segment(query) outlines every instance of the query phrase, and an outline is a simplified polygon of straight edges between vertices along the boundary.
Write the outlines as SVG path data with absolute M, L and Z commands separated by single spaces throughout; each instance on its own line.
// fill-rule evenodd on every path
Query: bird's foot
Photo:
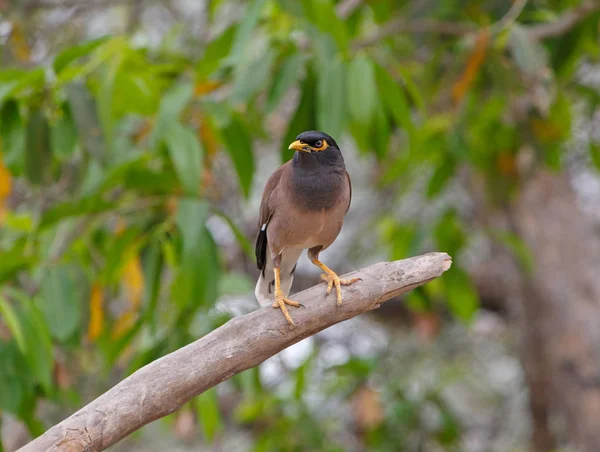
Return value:
M 339 307 L 342 303 L 342 297 L 341 286 L 347 286 L 361 280 L 361 278 L 354 278 L 347 280 L 341 280 L 335 272 L 331 271 L 327 273 L 321 274 L 321 280 L 327 282 L 327 288 L 326 293 L 328 296 L 335 285 L 336 292 L 337 304 Z
M 287 321 L 291 325 L 295 325 L 287 309 L 286 305 L 298 308 L 301 307 L 305 307 L 301 303 L 291 300 L 285 297 L 282 291 L 275 292 L 275 301 L 272 306 L 274 308 L 279 308 L 282 312 Z

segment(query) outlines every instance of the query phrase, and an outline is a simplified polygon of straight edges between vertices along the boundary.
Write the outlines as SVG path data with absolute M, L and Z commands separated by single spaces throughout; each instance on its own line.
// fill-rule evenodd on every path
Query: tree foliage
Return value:
M 570 137 L 576 107 L 584 104 L 586 116 L 594 113 L 600 94 L 578 76 L 583 66 L 598 59 L 598 7 L 578 16 L 572 26 L 555 35 L 538 27 L 559 22 L 563 15 L 582 6 L 579 1 L 559 0 L 514 3 L 452 0 L 431 3 L 425 11 L 416 11 L 411 2 L 388 0 L 362 2 L 342 15 L 333 0 L 210 2 L 208 24 L 210 39 L 185 43 L 185 28 L 174 45 L 141 46 L 127 36 L 108 36 L 63 48 L 46 64 L 11 64 L 0 69 L 0 310 L 4 327 L 0 347 L 0 407 L 24 420 L 34 435 L 43 430 L 35 409 L 41 398 L 61 404 L 80 403 L 67 382 L 70 373 L 108 372 L 119 362 L 130 372 L 221 324 L 227 317 L 210 309 L 238 276 L 228 271 L 207 222 L 223 215 L 211 200 L 209 189 L 220 182 L 211 177 L 215 155 L 225 152 L 236 172 L 239 196 L 248 197 L 254 185 L 256 142 L 272 138 L 267 120 L 280 115 L 288 127 L 278 136 L 282 162 L 290 157 L 287 146 L 300 131 L 317 128 L 356 144 L 359 151 L 378 160 L 378 184 L 399 198 L 409 191 L 418 191 L 427 204 L 443 197 L 465 168 L 479 181 L 490 209 L 499 209 L 517 195 L 531 168 L 545 166 L 558 171 L 563 168 L 563 146 Z M 434 220 L 416 215 L 412 221 L 399 220 L 393 210 L 379 220 L 377 232 L 395 260 L 434 247 L 459 257 L 476 229 L 509 247 L 527 268 L 534 264 L 518 236 L 470 224 L 452 206 Z M 258 436 L 257 449 L 272 450 L 275 430 L 293 448 L 318 448 L 326 439 L 302 403 L 292 415 L 285 413 L 285 401 L 268 396 L 255 370 L 235 380 L 245 398 L 236 415 L 240 423 L 271 418 L 270 435 Z M 411 308 L 425 312 L 441 302 L 456 316 L 468 322 L 478 308 L 478 296 L 460 260 L 446 278 L 410 296 Z M 408 427 L 418 422 L 418 405 L 402 399 L 364 440 L 383 450 L 394 448 L 395 422 Z M 208 439 L 223 429 L 214 390 L 196 399 L 193 404 Z M 444 421 L 434 435 L 442 443 L 455 441 L 457 425 L 441 401 L 430 395 Z M 358 365 L 347 382 L 334 391 L 345 391 L 373 371 L 369 364 L 351 361 L 339 373 Z M 12 61 L 30 60 L 16 30 L 6 46 Z M 301 399 L 311 361 L 296 370 L 294 397 Z M 244 253 L 251 249 L 235 218 L 226 219 Z M 598 145 L 591 142 L 590 161 L 600 168 Z M 224 12 L 233 5 L 243 12 L 228 20 Z M 527 168 L 519 161 L 528 154 Z

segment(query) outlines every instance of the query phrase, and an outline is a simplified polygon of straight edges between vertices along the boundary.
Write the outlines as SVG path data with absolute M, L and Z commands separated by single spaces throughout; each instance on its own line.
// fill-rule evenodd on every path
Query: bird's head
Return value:
M 289 149 L 302 152 L 315 153 L 324 151 L 330 148 L 335 148 L 339 150 L 338 145 L 332 137 L 320 131 L 306 131 L 297 136 L 295 141 L 289 145 Z

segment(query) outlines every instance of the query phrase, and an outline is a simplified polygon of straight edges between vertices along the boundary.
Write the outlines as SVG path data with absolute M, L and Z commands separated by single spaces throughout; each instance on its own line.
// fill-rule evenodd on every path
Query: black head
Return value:
M 297 151 L 313 153 L 323 151 L 329 148 L 335 148 L 339 150 L 338 145 L 332 137 L 320 131 L 307 131 L 300 134 L 296 137 L 296 141 L 290 144 L 289 149 Z

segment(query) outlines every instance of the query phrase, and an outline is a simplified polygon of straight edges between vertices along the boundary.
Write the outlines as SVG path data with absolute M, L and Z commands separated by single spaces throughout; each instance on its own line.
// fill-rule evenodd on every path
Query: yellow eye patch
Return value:
M 324 140 L 318 140 L 322 142 L 321 146 L 319 147 L 311 147 L 316 151 L 322 151 L 329 147 L 329 145 L 326 140 L 322 139 Z M 318 144 L 318 143 L 319 142 L 315 143 Z

